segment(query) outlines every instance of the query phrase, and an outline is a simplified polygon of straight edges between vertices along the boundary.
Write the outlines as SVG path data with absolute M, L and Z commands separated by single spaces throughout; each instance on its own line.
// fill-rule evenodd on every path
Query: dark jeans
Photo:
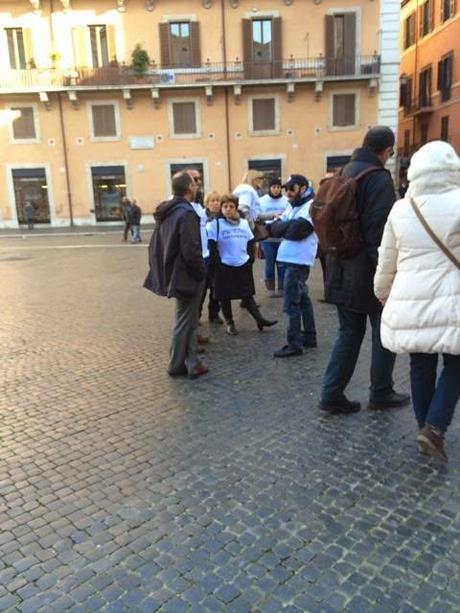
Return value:
M 131 223 L 126 221 L 125 222 L 125 223 L 123 231 L 123 240 L 127 241 L 129 231 L 131 230 Z
M 452 420 L 455 408 L 460 396 L 460 355 L 443 354 L 443 368 L 437 382 L 437 372 L 438 354 L 412 353 L 410 357 L 410 371 L 412 399 L 415 415 L 420 429 L 426 424 L 438 427 L 442 432 L 446 431 Z
M 369 317 L 372 328 L 372 347 L 370 377 L 371 382 L 370 389 L 370 398 L 374 401 L 380 400 L 393 390 L 393 382 L 392 375 L 396 355 L 382 346 L 380 336 L 380 327 L 381 313 L 366 314 L 353 311 L 338 306 L 339 330 L 322 383 L 322 400 L 330 402 L 343 399 L 345 390 L 353 375 L 359 355 L 361 346 L 366 330 L 367 317 Z
M 261 244 L 265 258 L 265 280 L 275 282 L 275 268 L 277 272 L 278 286 L 283 288 L 284 267 L 278 263 L 276 263 L 276 259 L 280 243 L 272 241 L 264 240 Z
M 308 287 L 306 283 L 309 276 L 310 267 L 301 265 L 291 264 L 283 264 L 285 269 L 284 284 L 284 301 L 283 310 L 287 314 L 288 318 L 287 341 L 289 346 L 296 348 L 300 348 L 304 345 L 316 344 L 316 332 L 313 308 L 308 292 Z

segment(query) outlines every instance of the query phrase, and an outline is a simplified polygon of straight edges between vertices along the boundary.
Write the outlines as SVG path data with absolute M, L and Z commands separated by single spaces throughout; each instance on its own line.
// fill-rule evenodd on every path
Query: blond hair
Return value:
M 215 197 L 220 201 L 220 194 L 216 191 L 211 191 L 207 192 L 204 198 L 204 204 L 206 208 L 212 198 Z
M 260 171 L 254 169 L 250 169 L 243 175 L 241 183 L 245 183 L 250 185 L 255 188 L 254 182 L 255 180 L 260 178 L 264 178 L 264 174 Z

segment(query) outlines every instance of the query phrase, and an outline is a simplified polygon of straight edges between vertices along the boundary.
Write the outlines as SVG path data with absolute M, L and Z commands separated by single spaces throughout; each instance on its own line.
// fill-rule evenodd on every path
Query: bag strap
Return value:
M 432 230 L 425 219 L 415 201 L 411 196 L 410 203 L 414 212 L 422 225 L 428 234 L 431 238 L 441 250 L 453 263 L 460 271 L 460 262 L 454 255 L 442 242 Z
M 216 242 L 218 241 L 219 235 L 220 226 L 219 222 L 219 218 L 217 218 L 216 221 L 217 228 L 216 237 Z
M 372 174 L 374 172 L 384 170 L 384 169 L 377 166 L 372 166 L 364 170 L 354 177 L 353 177 L 356 182 L 358 182 L 362 179 L 368 175 Z

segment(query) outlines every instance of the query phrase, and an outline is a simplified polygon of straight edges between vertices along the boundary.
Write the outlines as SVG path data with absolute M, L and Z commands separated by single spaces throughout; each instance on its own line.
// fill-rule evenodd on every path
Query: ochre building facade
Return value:
M 326 170 L 344 164 L 371 124 L 384 123 L 396 129 L 398 106 L 399 51 L 399 0 L 355 0 L 192 0 L 0 0 L 0 227 L 17 227 L 26 222 L 24 208 L 28 200 L 34 204 L 37 222 L 54 226 L 120 223 L 122 195 L 136 197 L 148 222 L 157 203 L 170 194 L 172 173 L 192 165 L 202 171 L 205 189 L 228 190 L 238 184 L 246 169 L 253 168 L 285 178 L 290 173 L 305 173 L 316 185 Z
M 399 152 L 401 156 L 408 157 L 421 146 L 431 140 L 446 140 L 460 152 L 460 50 L 458 41 L 460 40 L 460 7 L 455 0 L 408 0 L 401 2 L 401 57 L 399 129 Z

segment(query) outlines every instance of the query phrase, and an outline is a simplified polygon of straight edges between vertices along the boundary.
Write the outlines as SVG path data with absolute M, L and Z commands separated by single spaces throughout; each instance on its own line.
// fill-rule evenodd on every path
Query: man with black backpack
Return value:
M 326 302 L 337 305 L 339 324 L 339 332 L 323 379 L 320 409 L 333 414 L 347 414 L 359 411 L 361 407 L 359 402 L 348 400 L 344 392 L 354 372 L 359 355 L 368 317 L 372 327 L 371 377 L 369 408 L 382 409 L 406 405 L 410 399 L 409 395 L 394 392 L 392 375 L 396 355 L 383 348 L 380 338 L 380 321 L 382 308 L 373 291 L 373 281 L 378 259 L 378 251 L 387 217 L 396 198 L 392 177 L 384 167 L 394 152 L 395 137 L 391 129 L 384 126 L 375 126 L 367 132 L 362 147 L 355 150 L 350 163 L 344 167 L 339 176 L 327 178 L 321 186 L 312 208 L 313 223 L 320 239 L 320 245 L 327 253 Z M 346 209 L 346 215 L 341 215 Z

